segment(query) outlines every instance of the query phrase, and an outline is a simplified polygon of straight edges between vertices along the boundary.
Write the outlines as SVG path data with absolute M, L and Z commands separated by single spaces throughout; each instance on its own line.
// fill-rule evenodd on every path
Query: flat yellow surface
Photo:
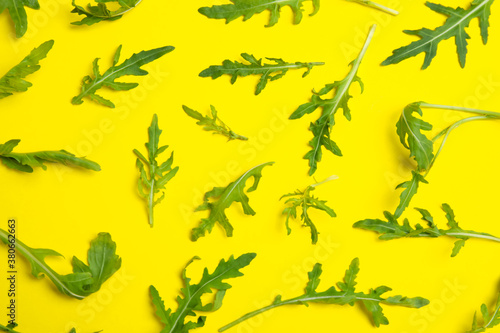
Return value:
M 360 219 L 381 217 L 384 210 L 394 211 L 400 194 L 393 187 L 409 178 L 413 163 L 397 139 L 395 124 L 404 106 L 414 101 L 473 107 L 499 112 L 500 84 L 500 25 L 498 4 L 493 4 L 489 43 L 482 46 L 477 21 L 471 24 L 466 69 L 459 68 L 453 39 L 440 44 L 437 57 L 426 71 L 420 70 L 424 55 L 387 67 L 378 66 L 395 49 L 414 39 L 401 33 L 405 29 L 432 28 L 442 24 L 444 17 L 425 8 L 424 1 L 381 1 L 402 13 L 395 17 L 343 0 L 323 1 L 321 10 L 315 17 L 304 16 L 301 25 L 293 25 L 291 11 L 286 7 L 277 26 L 265 28 L 269 15 L 265 12 L 244 23 L 239 19 L 226 26 L 222 20 L 210 20 L 196 12 L 199 7 L 225 2 L 204 0 L 174 1 L 146 0 L 119 21 L 78 28 L 69 24 L 78 18 L 67 0 L 40 0 L 40 11 L 28 10 L 29 30 L 25 37 L 16 41 L 8 14 L 0 14 L 0 73 L 5 73 L 35 47 L 52 38 L 56 44 L 39 71 L 27 79 L 35 85 L 26 92 L 1 100 L 0 140 L 21 139 L 20 152 L 61 148 L 99 162 L 103 170 L 98 173 L 54 166 L 27 175 L 0 167 L 0 227 L 5 229 L 8 217 L 18 219 L 18 237 L 30 246 L 54 249 L 67 257 L 47 260 L 59 273 L 69 273 L 72 255 L 85 260 L 90 241 L 101 231 L 110 232 L 123 260 L 122 269 L 95 294 L 82 301 L 61 295 L 47 278 L 38 280 L 31 276 L 28 264 L 19 257 L 18 329 L 25 333 L 66 333 L 74 326 L 79 333 L 158 332 L 162 329 L 148 294 L 148 285 L 155 284 L 168 307 L 176 308 L 175 297 L 180 293 L 182 268 L 194 254 L 203 258 L 188 268 L 188 275 L 196 282 L 205 266 L 212 270 L 220 259 L 255 251 L 258 255 L 242 277 L 234 280 L 221 309 L 208 315 L 206 326 L 198 332 L 212 332 L 245 313 L 271 302 L 278 292 L 289 298 L 300 295 L 314 262 L 323 263 L 322 291 L 340 280 L 351 259 L 360 257 L 359 291 L 386 284 L 394 289 L 392 295 L 424 296 L 432 302 L 421 310 L 384 306 L 391 325 L 376 329 L 361 306 L 320 305 L 283 307 L 235 328 L 231 332 L 370 332 L 419 333 L 465 332 L 482 303 L 492 304 L 497 294 L 500 274 L 498 263 L 499 244 L 471 239 L 457 258 L 450 258 L 453 239 L 379 241 L 374 233 L 351 228 Z M 439 204 L 450 203 L 463 228 L 500 235 L 498 194 L 499 122 L 473 122 L 454 131 L 428 179 L 430 184 L 422 187 L 411 205 L 428 209 L 441 227 L 446 223 Z M 330 204 L 339 215 L 334 220 L 319 212 L 312 215 L 321 233 L 318 245 L 311 245 L 309 231 L 293 221 L 291 236 L 287 236 L 279 196 L 315 182 L 307 173 L 307 161 L 302 159 L 311 136 L 308 126 L 319 114 L 292 121 L 286 120 L 296 107 L 308 101 L 313 90 L 344 77 L 373 23 L 379 27 L 359 71 L 366 88 L 364 94 L 354 85 L 350 102 L 353 118 L 350 123 L 339 114 L 332 135 L 344 153 L 342 159 L 326 152 L 315 177 L 319 181 L 335 173 L 340 179 L 321 186 L 315 193 Z M 115 111 L 86 100 L 82 106 L 71 106 L 70 99 L 79 92 L 81 78 L 91 73 L 91 61 L 99 56 L 102 71 L 109 67 L 115 50 L 123 43 L 122 61 L 135 52 L 172 44 L 177 50 L 144 67 L 151 75 L 130 80 L 141 85 L 129 92 L 101 92 L 117 104 Z M 226 238 L 217 226 L 210 236 L 191 243 L 190 231 L 207 212 L 193 213 L 204 192 L 215 186 L 225 186 L 254 165 L 275 160 L 275 166 L 265 168 L 259 189 L 248 196 L 256 216 L 244 215 L 238 203 L 226 211 L 235 229 L 233 238 Z M 136 192 L 137 173 L 133 148 L 143 149 L 153 114 L 158 113 L 162 144 L 170 145 L 180 172 L 167 186 L 166 200 L 156 208 L 156 227 L 149 227 L 144 203 Z M 225 59 L 238 60 L 241 52 L 293 61 L 326 61 L 303 80 L 299 71 L 290 71 L 283 79 L 270 83 L 260 96 L 253 96 L 256 78 L 242 78 L 231 87 L 228 76 L 215 80 L 197 77 L 200 71 Z M 205 114 L 213 103 L 224 121 L 240 134 L 250 137 L 249 142 L 229 142 L 202 130 L 180 109 L 183 103 Z M 454 113 L 426 109 L 426 115 L 439 129 L 456 119 Z M 6 300 L 5 273 L 0 274 L 0 300 Z M 445 0 L 441 4 L 469 6 L 467 1 Z M 416 222 L 420 216 L 410 208 L 405 215 Z M 6 252 L 2 246 L 0 261 L 3 272 Z M 0 323 L 5 323 L 5 310 L 1 310 Z M 305 14 L 313 9 L 308 2 Z

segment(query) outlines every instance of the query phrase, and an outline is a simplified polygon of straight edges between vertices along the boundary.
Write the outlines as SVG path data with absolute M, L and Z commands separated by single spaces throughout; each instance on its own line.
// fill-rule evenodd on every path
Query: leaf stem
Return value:
M 348 0 L 346 1 L 354 2 L 373 8 L 380 10 L 387 13 L 395 16 L 399 15 L 399 12 L 395 10 L 377 3 L 372 1 L 366 0 Z
M 461 237 L 476 238 L 485 239 L 497 242 L 500 242 L 500 238 L 490 235 L 489 235 L 474 233 L 469 232 L 465 231 L 466 232 L 447 232 L 445 235 L 456 237 Z
M 483 115 L 486 115 L 500 118 L 500 113 L 491 111 L 487 111 L 479 109 L 461 107 L 444 105 L 426 103 L 421 101 L 420 106 L 428 108 L 442 109 L 446 109 L 471 113 Z
M 315 184 L 310 185 L 310 187 L 316 187 L 333 180 L 339 179 L 339 177 L 335 175 L 333 175 L 329 177 L 322 181 Z

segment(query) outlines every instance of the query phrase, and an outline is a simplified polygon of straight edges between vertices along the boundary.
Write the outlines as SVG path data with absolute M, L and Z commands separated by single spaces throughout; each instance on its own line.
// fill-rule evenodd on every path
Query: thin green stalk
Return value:
M 366 0 L 348 0 L 346 1 L 354 2 L 373 8 L 395 16 L 399 15 L 399 12 L 395 10 L 377 3 L 372 1 Z

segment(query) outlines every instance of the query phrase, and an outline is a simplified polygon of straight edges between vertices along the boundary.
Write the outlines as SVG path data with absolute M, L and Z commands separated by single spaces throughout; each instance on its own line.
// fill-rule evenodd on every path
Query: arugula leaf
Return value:
M 465 230 L 460 227 L 455 219 L 454 212 L 448 204 L 443 204 L 442 209 L 446 214 L 446 218 L 448 222 L 448 229 L 438 229 L 431 214 L 425 209 L 416 208 L 422 216 L 422 220 L 426 221 L 427 227 L 417 224 L 413 228 L 409 223 L 408 219 L 404 219 L 403 224 L 398 224 L 397 217 L 386 211 L 384 213 L 387 221 L 376 219 L 368 219 L 356 222 L 352 227 L 374 231 L 380 234 L 379 239 L 384 240 L 391 240 L 401 238 L 409 238 L 428 237 L 435 238 L 443 236 L 452 237 L 458 239 L 452 252 L 452 257 L 456 256 L 464 245 L 467 240 L 471 238 L 485 239 L 500 242 L 500 238 L 484 233 L 469 230 Z
M 38 47 L 32 50 L 29 55 L 24 58 L 21 62 L 6 73 L 0 80 L 0 99 L 10 96 L 15 92 L 26 92 L 32 85 L 29 81 L 22 80 L 27 76 L 39 70 L 40 68 L 39 62 L 46 57 L 48 53 L 54 45 L 54 40 L 50 40 L 45 42 Z
M 397 11 L 377 3 L 372 1 L 366 0 L 348 0 L 346 1 L 353 2 L 369 7 L 376 9 L 395 16 L 400 14 L 399 13 L 398 11 Z
M 80 21 L 73 22 L 70 24 L 77 25 L 86 25 L 90 26 L 105 20 L 110 21 L 114 21 L 120 19 L 123 15 L 131 10 L 137 6 L 142 0 L 97 0 L 97 6 L 93 6 L 89 3 L 86 8 L 85 8 L 76 4 L 75 0 L 73 0 L 72 4 L 75 8 L 70 12 L 75 14 L 87 16 Z M 108 10 L 106 3 L 110 3 L 116 3 L 121 7 L 116 10 Z
M 309 303 L 316 303 L 346 305 L 348 304 L 352 306 L 358 302 L 363 303 L 366 309 L 371 315 L 374 324 L 378 327 L 389 323 L 388 319 L 384 316 L 381 305 L 393 305 L 414 308 L 419 308 L 429 304 L 428 300 L 420 297 L 410 298 L 398 295 L 386 298 L 381 297 L 383 294 L 393 289 L 385 286 L 381 286 L 374 289 L 370 289 L 369 293 L 358 292 L 354 289 L 357 283 L 355 280 L 359 271 L 359 258 L 354 258 L 345 274 L 344 281 L 337 283 L 338 290 L 333 286 L 322 292 L 317 291 L 320 281 L 320 277 L 322 273 L 322 264 L 316 263 L 312 271 L 308 273 L 309 281 L 305 289 L 305 293 L 300 296 L 286 300 L 282 300 L 282 296 L 279 294 L 271 305 L 249 313 L 243 316 L 239 319 L 219 329 L 220 333 L 246 320 L 263 312 L 285 305 L 304 305 L 308 306 Z
M 199 260 L 199 257 L 195 257 L 189 261 L 183 271 L 182 278 L 185 286 L 181 290 L 181 295 L 177 297 L 178 308 L 175 312 L 171 309 L 166 310 L 163 302 L 157 290 L 154 286 L 150 286 L 150 292 L 152 297 L 152 301 L 155 306 L 157 315 L 165 326 L 161 332 L 164 333 L 186 333 L 192 329 L 205 326 L 206 316 L 198 315 L 197 312 L 212 312 L 217 310 L 222 306 L 222 302 L 226 292 L 231 286 L 225 280 L 242 276 L 241 269 L 249 265 L 252 260 L 256 257 L 256 253 L 247 253 L 235 259 L 232 255 L 227 262 L 222 259 L 213 273 L 209 273 L 207 268 L 204 269 L 203 276 L 198 284 L 191 284 L 191 279 L 186 276 L 186 268 L 195 260 Z M 212 293 L 212 289 L 216 291 L 212 303 L 203 304 L 202 295 Z M 187 316 L 192 317 L 197 317 L 196 321 L 186 321 Z
M 164 199 L 165 195 L 164 189 L 167 183 L 177 174 L 179 167 L 172 168 L 173 160 L 173 151 L 166 161 L 159 165 L 157 159 L 169 146 L 167 145 L 159 147 L 159 139 L 162 132 L 158 126 L 158 118 L 155 113 L 151 125 L 148 130 L 149 136 L 149 142 L 145 144 L 148 154 L 148 159 L 135 148 L 133 152 L 137 155 L 136 165 L 140 172 L 140 176 L 138 180 L 138 190 L 139 194 L 147 203 L 149 223 L 152 228 L 154 224 L 154 207 L 160 203 Z M 162 192 L 161 197 L 155 199 L 155 195 Z
M 224 60 L 221 67 L 218 65 L 210 67 L 202 71 L 199 75 L 201 77 L 210 77 L 215 80 L 223 75 L 231 75 L 231 84 L 235 83 L 238 77 L 245 77 L 251 75 L 260 75 L 260 79 L 256 88 L 255 95 L 260 94 L 269 81 L 274 81 L 283 77 L 291 69 L 295 69 L 306 68 L 307 70 L 301 77 L 305 77 L 309 74 L 314 66 L 320 66 L 325 64 L 321 62 L 310 62 L 306 63 L 302 62 L 288 63 L 279 58 L 266 58 L 267 60 L 275 62 L 271 64 L 263 64 L 261 59 L 257 59 L 252 55 L 242 52 L 241 57 L 249 63 L 247 64 L 236 61 Z M 270 74 L 276 74 L 273 76 Z
M 77 333 L 75 328 L 72 328 L 69 333 Z M 99 332 L 95 332 L 95 333 L 99 333 L 103 331 L 97 331 Z
M 315 198 L 311 193 L 316 187 L 324 183 L 337 178 L 337 176 L 332 176 L 325 180 L 325 181 L 308 186 L 304 191 L 296 190 L 295 192 L 284 195 L 279 199 L 288 198 L 285 202 L 285 204 L 291 204 L 283 210 L 283 215 L 287 215 L 286 220 L 286 225 L 288 236 L 291 232 L 291 228 L 289 226 L 289 217 L 297 218 L 297 209 L 299 206 L 302 210 L 301 218 L 303 221 L 303 226 L 311 228 L 311 234 L 312 244 L 316 244 L 318 240 L 318 232 L 316 227 L 310 218 L 307 209 L 312 208 L 326 212 L 331 217 L 336 217 L 334 210 L 326 205 L 326 201 L 319 200 L 319 198 Z
M 417 30 L 404 30 L 405 34 L 419 36 L 421 39 L 410 44 L 393 51 L 393 55 L 387 58 L 381 65 L 386 65 L 395 64 L 424 52 L 425 57 L 422 69 L 426 69 L 431 63 L 437 52 L 438 44 L 442 41 L 454 37 L 458 56 L 461 67 L 465 68 L 467 49 L 467 41 L 470 37 L 465 30 L 469 25 L 472 19 L 478 18 L 479 20 L 483 44 L 487 44 L 490 10 L 494 0 L 473 0 L 469 8 L 464 10 L 462 7 L 453 8 L 429 2 L 426 2 L 426 6 L 438 13 L 448 16 L 444 24 L 434 30 L 424 28 Z
M 240 202 L 242 206 L 243 210 L 246 215 L 254 215 L 257 213 L 249 206 L 249 198 L 244 192 L 246 183 L 250 178 L 254 177 L 254 183 L 246 192 L 251 192 L 256 190 L 262 176 L 262 169 L 266 166 L 274 164 L 274 162 L 268 162 L 256 166 L 247 171 L 235 181 L 230 183 L 227 187 L 215 187 L 210 191 L 205 193 L 204 198 L 204 202 L 194 211 L 202 211 L 209 210 L 210 214 L 208 218 L 202 218 L 198 227 L 192 229 L 192 240 L 195 241 L 204 236 L 207 232 L 211 233 L 213 227 L 217 222 L 224 229 L 227 236 L 232 238 L 233 228 L 224 211 L 231 206 L 235 202 Z M 208 201 L 212 198 L 213 202 Z
M 211 105 L 211 115 L 205 116 L 198 112 L 189 108 L 183 104 L 183 109 L 187 115 L 197 120 L 198 120 L 197 125 L 204 126 L 203 129 L 206 131 L 213 131 L 213 134 L 219 134 L 227 137 L 228 141 L 235 140 L 241 140 L 245 141 L 249 138 L 237 134 L 230 129 L 218 116 L 217 111 L 214 106 Z
M 58 163 L 68 166 L 79 167 L 96 171 L 101 171 L 100 166 L 95 162 L 88 160 L 84 157 L 80 158 L 64 150 L 56 151 L 46 151 L 27 153 L 13 153 L 12 150 L 19 144 L 20 140 L 10 140 L 3 144 L 0 144 L 0 159 L 4 165 L 9 168 L 24 172 L 31 173 L 33 172 L 33 168 L 40 167 L 44 170 L 48 169 L 44 163 Z
M 78 299 L 82 299 L 98 291 L 103 283 L 113 275 L 121 266 L 121 259 L 116 253 L 116 244 L 112 241 L 111 236 L 107 233 L 99 233 L 97 237 L 91 241 L 90 248 L 88 252 L 88 265 L 84 263 L 74 256 L 72 260 L 73 273 L 65 275 L 61 275 L 56 272 L 49 266 L 45 263 L 45 258 L 49 256 L 63 256 L 54 250 L 46 249 L 35 249 L 28 246 L 19 240 L 15 238 L 15 247 L 16 251 L 24 256 L 31 266 L 31 274 L 37 278 L 41 278 L 46 275 L 54 284 L 61 293 Z M 13 240 L 11 235 L 2 229 L 0 229 L 0 240 L 7 245 L 12 244 Z
M 4 332 L 13 333 L 19 333 L 19 332 L 14 330 L 14 328 L 18 326 L 15 322 L 14 324 L 9 324 L 6 326 L 4 326 L 0 324 L 0 331 Z
M 203 7 L 199 9 L 200 14 L 212 19 L 226 19 L 226 24 L 240 17 L 243 17 L 243 21 L 250 19 L 254 15 L 269 10 L 271 15 L 269 23 L 266 27 L 274 26 L 279 20 L 282 7 L 288 6 L 292 9 L 294 16 L 294 24 L 298 24 L 301 22 L 303 14 L 303 2 L 309 0 L 279 0 L 230 0 L 232 4 L 215 5 L 211 7 Z M 312 0 L 312 2 L 314 9 L 310 16 L 314 15 L 320 10 L 320 0 Z
M 21 37 L 26 33 L 28 26 L 27 14 L 24 6 L 36 10 L 40 9 L 40 4 L 39 6 L 38 0 L 0 0 L 0 14 L 7 9 L 12 20 L 14 24 L 17 39 Z
M 478 326 L 477 317 L 477 313 L 475 313 L 471 330 L 466 333 L 475 333 L 484 332 L 488 329 L 500 324 L 500 295 L 499 295 L 496 303 L 495 308 L 492 313 L 489 312 L 486 304 L 482 304 L 481 308 L 481 312 L 483 319 L 483 326 Z
M 450 134 L 453 130 L 461 125 L 472 121 L 481 120 L 496 120 L 500 119 L 500 113 L 475 109 L 443 105 L 430 104 L 423 102 L 412 103 L 405 107 L 396 125 L 398 135 L 403 146 L 410 151 L 410 157 L 413 157 L 417 163 L 416 170 L 412 171 L 412 179 L 397 186 L 397 189 L 402 188 L 406 189 L 401 193 L 400 202 L 394 214 L 396 218 L 399 218 L 409 204 L 412 198 L 417 192 L 419 183 L 428 183 L 425 177 L 427 176 L 444 146 Z M 421 117 L 423 116 L 422 107 L 438 109 L 445 109 L 474 114 L 472 116 L 459 120 L 444 129 L 432 138 L 428 138 L 424 132 L 430 132 L 434 127 L 429 123 L 421 119 L 414 116 L 414 112 Z M 434 154 L 434 144 L 440 141 L 437 151 Z
M 351 115 L 348 103 L 349 99 L 352 97 L 349 93 L 350 86 L 355 82 L 359 83 L 361 87 L 361 92 L 363 92 L 364 86 L 361 80 L 357 75 L 359 67 L 373 36 L 377 25 L 373 25 L 370 31 L 363 47 L 358 57 L 352 63 L 352 68 L 348 74 L 343 80 L 328 84 L 318 92 L 313 91 L 313 95 L 310 102 L 302 105 L 290 116 L 290 119 L 298 119 L 313 112 L 320 107 L 323 109 L 321 116 L 315 122 L 310 124 L 309 130 L 313 133 L 313 138 L 309 143 L 311 149 L 303 158 L 309 160 L 309 175 L 313 175 L 317 169 L 317 164 L 322 160 L 322 147 L 338 156 L 342 156 L 341 150 L 337 145 L 330 137 L 332 127 L 335 125 L 335 115 L 339 109 L 343 108 L 343 113 L 347 120 L 351 120 Z M 328 94 L 335 89 L 335 95 L 330 99 L 322 99 L 321 96 Z
M 106 99 L 101 96 L 96 94 L 97 90 L 103 87 L 107 87 L 111 89 L 119 91 L 132 89 L 138 86 L 138 83 L 114 82 L 117 78 L 128 75 L 139 76 L 148 75 L 147 71 L 140 67 L 151 62 L 176 49 L 171 46 L 164 47 L 146 51 L 142 51 L 137 54 L 134 53 L 131 57 L 118 65 L 122 47 L 120 44 L 114 56 L 113 65 L 103 74 L 100 73 L 98 62 L 99 58 L 96 58 L 93 63 L 93 77 L 89 76 L 85 76 L 82 81 L 82 85 L 81 94 L 72 98 L 72 104 L 79 105 L 83 103 L 83 98 L 88 96 L 91 100 L 114 109 L 115 105 L 111 101 Z

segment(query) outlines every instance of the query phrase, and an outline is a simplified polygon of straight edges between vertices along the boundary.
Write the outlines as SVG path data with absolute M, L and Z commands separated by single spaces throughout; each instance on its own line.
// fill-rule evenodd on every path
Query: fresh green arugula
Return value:
M 38 47 L 32 50 L 29 55 L 24 58 L 21 62 L 6 73 L 0 80 L 0 99 L 10 96 L 15 92 L 26 92 L 32 85 L 29 81 L 22 80 L 27 76 L 39 70 L 40 68 L 39 62 L 46 57 L 48 53 L 54 45 L 54 40 L 50 40 L 45 42 Z
M 316 244 L 318 240 L 318 231 L 315 225 L 309 216 L 308 209 L 312 208 L 326 212 L 331 217 L 336 217 L 334 210 L 326 205 L 326 201 L 318 200 L 320 199 L 315 197 L 310 193 L 318 186 L 324 183 L 337 178 L 337 176 L 332 176 L 324 181 L 309 186 L 303 191 L 299 190 L 282 196 L 280 200 L 287 197 L 285 203 L 290 205 L 283 210 L 283 215 L 286 215 L 286 225 L 288 236 L 292 231 L 289 225 L 289 221 L 290 217 L 297 218 L 297 209 L 299 206 L 302 210 L 301 219 L 303 222 L 303 226 L 310 228 L 311 234 L 312 244 Z
M 183 109 L 187 115 L 194 119 L 199 120 L 196 124 L 202 126 L 205 131 L 211 131 L 215 134 L 219 134 L 224 136 L 228 138 L 228 141 L 235 140 L 241 140 L 245 141 L 249 138 L 237 134 L 230 129 L 218 116 L 217 111 L 214 106 L 210 105 L 211 111 L 211 117 L 208 115 L 204 116 L 200 113 L 184 105 L 183 104 Z
M 400 196 L 400 202 L 394 214 L 396 218 L 399 218 L 408 206 L 411 200 L 416 193 L 420 184 L 427 184 L 426 176 L 427 176 L 444 146 L 450 134 L 453 130 L 461 125 L 472 121 L 483 120 L 496 120 L 500 119 L 500 113 L 475 109 L 442 105 L 430 104 L 422 102 L 416 102 L 405 107 L 396 125 L 397 129 L 397 133 L 403 146 L 411 151 L 409 156 L 414 158 L 417 164 L 416 169 L 412 171 L 412 179 L 396 186 L 398 189 L 402 188 L 404 189 Z M 422 108 L 442 109 L 473 114 L 474 115 L 460 120 L 445 128 L 436 135 L 430 139 L 424 134 L 434 129 L 431 124 L 415 116 L 423 116 Z M 434 145 L 440 141 L 439 148 L 434 153 Z
M 47 167 L 44 163 L 58 163 L 68 166 L 79 167 L 96 171 L 101 171 L 100 166 L 95 162 L 88 160 L 85 158 L 80 158 L 64 150 L 56 151 L 45 151 L 26 153 L 15 153 L 11 151 L 19 144 L 20 140 L 10 140 L 3 144 L 0 144 L 0 159 L 5 166 L 9 168 L 28 173 L 32 173 L 34 168 L 40 167 L 46 171 Z
M 379 10 L 392 15 L 399 15 L 399 12 L 395 10 L 377 3 L 369 0 L 346 0 L 352 2 L 353 2 L 369 7 Z
M 142 0 L 97 0 L 97 7 L 90 4 L 85 8 L 76 4 L 75 0 L 73 0 L 72 4 L 75 8 L 70 12 L 85 16 L 87 16 L 80 21 L 72 22 L 73 25 L 87 25 L 89 26 L 106 20 L 109 21 L 114 21 L 120 19 L 123 15 L 131 10 L 137 6 Z M 108 9 L 106 3 L 116 3 L 120 6 L 117 10 L 112 10 Z
M 93 77 L 89 76 L 85 76 L 82 81 L 81 93 L 72 99 L 72 104 L 79 105 L 83 103 L 83 98 L 88 97 L 92 100 L 107 107 L 114 108 L 115 106 L 111 101 L 106 99 L 101 96 L 96 94 L 96 90 L 106 87 L 118 91 L 129 90 L 138 86 L 138 83 L 114 82 L 117 78 L 128 75 L 139 76 L 144 76 L 149 73 L 140 67 L 153 61 L 174 50 L 174 47 L 168 46 L 146 51 L 142 51 L 137 54 L 133 54 L 130 58 L 118 65 L 120 57 L 122 46 L 120 45 L 117 50 L 114 57 L 112 66 L 105 72 L 101 75 L 98 63 L 99 58 L 96 58 L 93 63 Z
M 417 30 L 404 30 L 405 34 L 419 36 L 421 39 L 410 44 L 393 51 L 393 55 L 387 58 L 381 65 L 386 65 L 395 64 L 424 52 L 425 57 L 422 69 L 426 69 L 431 63 L 432 59 L 436 56 L 439 43 L 444 40 L 454 37 L 458 56 L 461 67 L 465 67 L 467 50 L 467 41 L 470 37 L 465 30 L 469 25 L 472 19 L 478 18 L 480 27 L 483 44 L 487 44 L 490 12 L 490 8 L 495 0 L 473 0 L 469 8 L 464 10 L 462 7 L 453 8 L 429 2 L 426 2 L 426 6 L 438 13 L 446 15 L 448 17 L 445 23 L 434 30 L 424 28 Z
M 40 4 L 39 6 L 38 0 L 0 0 L 0 14 L 7 9 L 12 20 L 14 24 L 17 39 L 23 36 L 26 32 L 28 27 L 28 23 L 27 14 L 24 6 L 36 10 L 40 9 Z
M 63 256 L 57 252 L 49 249 L 35 249 L 28 246 L 5 231 L 0 228 L 0 240 L 11 248 L 14 243 L 16 251 L 24 256 L 31 266 L 31 274 L 37 278 L 41 278 L 46 275 L 54 284 L 61 293 L 78 299 L 82 299 L 98 291 L 103 283 L 111 277 L 121 266 L 121 259 L 116 253 L 116 243 L 112 241 L 111 236 L 107 233 L 99 233 L 97 237 L 91 241 L 90 248 L 88 252 L 88 265 L 84 263 L 74 256 L 72 260 L 73 273 L 65 275 L 61 275 L 56 272 L 45 262 L 45 258 L 49 256 Z
M 246 193 L 244 192 L 246 183 L 250 178 L 254 177 L 254 183 L 246 192 L 251 192 L 256 190 L 262 176 L 262 169 L 267 166 L 275 163 L 273 162 L 268 162 L 256 166 L 247 171 L 235 181 L 230 183 L 227 187 L 215 187 L 210 191 L 205 193 L 204 198 L 204 202 L 194 211 L 202 211 L 209 210 L 210 214 L 208 218 L 202 218 L 198 227 L 192 229 L 192 240 L 195 241 L 204 236 L 207 232 L 211 233 L 213 227 L 217 222 L 224 229 L 227 236 L 232 238 L 233 232 L 233 228 L 224 211 L 231 206 L 235 202 L 240 202 L 242 206 L 243 210 L 246 215 L 254 215 L 257 213 L 249 206 L 249 199 Z M 208 201 L 213 198 L 215 201 Z
M 352 97 L 349 93 L 349 89 L 354 82 L 358 82 L 361 87 L 361 92 L 363 92 L 364 86 L 361 80 L 357 75 L 358 69 L 371 41 L 377 25 L 373 25 L 370 31 L 363 47 L 358 57 L 352 63 L 352 68 L 348 74 L 343 80 L 328 84 L 318 92 L 314 92 L 310 102 L 302 105 L 290 116 L 290 119 L 298 119 L 313 112 L 320 107 L 323 109 L 321 116 L 315 122 L 310 124 L 309 130 L 313 133 L 313 138 L 309 143 L 311 150 L 303 157 L 309 161 L 309 175 L 313 175 L 317 169 L 318 165 L 322 158 L 322 147 L 338 156 L 342 156 L 341 150 L 337 145 L 330 137 L 332 128 L 335 124 L 335 115 L 339 109 L 343 109 L 343 113 L 347 120 L 351 120 L 351 113 L 348 104 L 349 99 Z M 335 90 L 335 95 L 330 99 L 323 99 L 322 96 L 327 94 Z
M 77 333 L 77 332 L 75 328 L 72 328 L 69 333 Z M 95 333 L 99 333 L 103 331 L 97 331 L 99 332 L 95 332 Z
M 18 326 L 18 325 L 14 323 L 15 324 L 9 324 L 6 326 L 4 326 L 0 324 L 0 331 L 4 332 L 13 333 L 19 333 L 19 332 L 14 330 L 14 328 Z
M 212 19 L 226 19 L 226 24 L 240 17 L 245 21 L 251 18 L 254 14 L 259 14 L 267 10 L 270 12 L 270 19 L 267 27 L 274 26 L 278 21 L 280 17 L 280 12 L 283 7 L 288 6 L 292 9 L 294 16 L 294 24 L 298 24 L 301 22 L 303 15 L 303 3 L 310 0 L 230 0 L 232 4 L 215 5 L 211 7 L 203 7 L 199 9 L 200 14 Z M 320 0 L 312 0 L 312 2 L 314 9 L 310 16 L 316 15 L 320 8 Z
M 192 329 L 203 327 L 206 321 L 206 316 L 197 314 L 197 312 L 212 312 L 217 310 L 222 306 L 222 302 L 226 292 L 232 286 L 224 280 L 239 277 L 244 275 L 239 271 L 248 265 L 256 257 L 256 253 L 248 253 L 241 256 L 236 259 L 232 256 L 227 261 L 221 260 L 213 273 L 209 273 L 207 268 L 204 269 L 203 276 L 198 284 L 191 284 L 191 279 L 186 276 L 186 268 L 195 260 L 199 260 L 199 257 L 195 257 L 189 261 L 182 273 L 182 278 L 185 286 L 181 290 L 181 295 L 177 297 L 178 308 L 175 312 L 171 309 L 166 310 L 164 303 L 157 290 L 154 286 L 150 286 L 150 292 L 152 297 L 152 301 L 155 306 L 157 315 L 165 326 L 160 333 L 186 333 Z M 204 303 L 202 297 L 206 294 L 211 294 L 215 289 L 215 295 L 212 303 Z M 195 321 L 186 321 L 186 317 L 197 317 Z
M 499 295 L 494 309 L 492 313 L 490 313 L 486 304 L 482 304 L 481 308 L 481 312 L 483 319 L 483 324 L 480 326 L 478 326 L 477 313 L 474 315 L 472 327 L 471 331 L 467 331 L 467 333 L 477 333 L 484 332 L 488 329 L 500 324 L 500 295 Z
M 210 77 L 215 80 L 223 75 L 231 75 L 231 84 L 235 83 L 238 77 L 245 77 L 251 75 L 260 75 L 260 79 L 256 88 L 255 95 L 260 94 L 269 81 L 275 81 L 285 76 L 288 70 L 306 68 L 306 72 L 301 77 L 306 77 L 311 71 L 314 66 L 320 66 L 325 64 L 321 62 L 310 62 L 306 63 L 302 62 L 289 63 L 277 58 L 266 58 L 267 60 L 275 62 L 270 64 L 263 64 L 263 59 L 258 59 L 252 55 L 242 52 L 241 57 L 249 63 L 247 64 L 236 61 L 224 60 L 221 66 L 220 65 L 212 66 L 202 71 L 199 75 L 201 77 Z
M 384 214 L 387 221 L 376 219 L 368 219 L 356 222 L 352 227 L 367 230 L 374 231 L 380 234 L 379 239 L 384 240 L 390 240 L 402 238 L 419 238 L 426 237 L 435 238 L 445 236 L 458 239 L 455 243 L 451 256 L 455 257 L 465 245 L 466 241 L 471 238 L 485 239 L 500 242 L 500 238 L 484 233 L 469 230 L 465 230 L 461 228 L 455 218 L 454 212 L 448 204 L 443 204 L 442 208 L 446 215 L 447 222 L 449 229 L 439 229 L 435 223 L 433 218 L 427 210 L 419 208 L 414 208 L 422 215 L 422 219 L 427 224 L 427 228 L 417 223 L 414 228 L 409 223 L 408 219 L 404 219 L 403 224 L 400 224 L 395 216 L 385 210 Z
M 160 203 L 164 199 L 165 194 L 166 184 L 177 174 L 179 167 L 172 168 L 173 160 L 173 151 L 166 161 L 159 165 L 157 160 L 158 156 L 169 148 L 168 144 L 159 148 L 159 139 L 162 132 L 158 126 L 158 116 L 155 114 L 148 130 L 149 142 L 145 144 L 148 154 L 148 159 L 135 148 L 133 152 L 137 155 L 136 165 L 140 172 L 140 176 L 138 180 L 138 190 L 141 197 L 146 200 L 150 226 L 153 227 L 154 223 L 154 207 Z M 156 195 L 162 191 L 161 197 L 155 199 Z
M 345 274 L 344 281 L 337 283 L 338 290 L 333 286 L 322 292 L 317 291 L 320 281 L 320 277 L 322 273 L 322 265 L 318 263 L 313 267 L 312 271 L 308 273 L 309 281 L 305 289 L 305 293 L 300 296 L 286 300 L 282 300 L 282 296 L 278 295 L 272 304 L 247 314 L 233 322 L 219 329 L 220 333 L 246 320 L 262 313 L 284 305 L 309 305 L 309 303 L 318 303 L 344 305 L 348 304 L 352 306 L 359 301 L 364 304 L 366 310 L 370 313 L 375 326 L 388 325 L 389 322 L 383 313 L 382 305 L 393 305 L 414 308 L 419 308 L 429 304 L 428 300 L 420 297 L 410 298 L 399 295 L 386 298 L 381 297 L 383 294 L 393 289 L 385 286 L 381 286 L 374 289 L 370 289 L 369 293 L 358 292 L 354 289 L 357 283 L 355 280 L 359 271 L 359 259 L 355 258 L 351 263 Z

